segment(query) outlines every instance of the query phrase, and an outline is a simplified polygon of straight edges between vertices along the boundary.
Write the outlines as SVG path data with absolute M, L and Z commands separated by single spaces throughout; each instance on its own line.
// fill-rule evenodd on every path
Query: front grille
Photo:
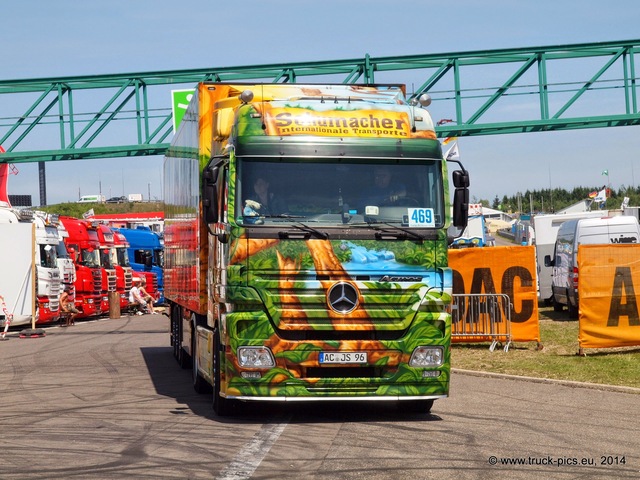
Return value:
M 114 270 L 106 270 L 107 274 L 107 287 L 108 291 L 116 291 L 116 286 L 117 282 L 116 271 Z
M 101 294 L 102 290 L 102 271 L 99 269 L 92 269 L 92 275 L 94 284 L 93 293 L 96 294 Z
M 337 379 L 346 378 L 380 378 L 384 377 L 385 369 L 373 367 L 311 367 L 306 369 L 306 378 L 318 378 L 329 379 L 333 378 Z

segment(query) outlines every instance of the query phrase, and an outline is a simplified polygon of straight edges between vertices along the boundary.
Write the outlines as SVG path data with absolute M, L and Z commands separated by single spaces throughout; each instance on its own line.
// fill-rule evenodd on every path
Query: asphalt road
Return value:
M 191 386 L 190 372 L 177 367 L 168 344 L 168 319 L 161 315 L 81 322 L 72 327 L 47 329 L 44 338 L 19 338 L 13 335 L 0 343 L 0 479 L 157 479 L 164 478 L 179 479 L 308 479 L 547 478 L 640 478 L 640 394 L 501 378 L 484 377 L 454 372 L 450 398 L 436 401 L 431 415 L 399 413 L 393 405 L 344 403 L 264 405 L 244 409 L 237 418 L 218 419 L 212 412 L 209 396 L 196 394 Z

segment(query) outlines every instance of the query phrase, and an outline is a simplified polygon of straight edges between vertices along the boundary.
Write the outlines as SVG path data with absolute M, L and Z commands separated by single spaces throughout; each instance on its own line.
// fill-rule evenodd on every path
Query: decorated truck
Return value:
M 431 100 L 424 94 L 407 102 L 404 86 L 261 84 L 231 84 L 200 82 L 164 160 L 165 210 L 165 296 L 169 308 L 171 345 L 178 363 L 191 369 L 196 391 L 213 391 L 213 407 L 218 415 L 234 414 L 239 402 L 262 401 L 386 400 L 396 402 L 402 409 L 429 412 L 435 400 L 449 396 L 452 274 L 448 266 L 448 228 L 453 220 L 459 234 L 467 223 L 469 176 L 462 166 L 452 173 L 454 202 L 451 208 L 447 169 L 427 106 Z

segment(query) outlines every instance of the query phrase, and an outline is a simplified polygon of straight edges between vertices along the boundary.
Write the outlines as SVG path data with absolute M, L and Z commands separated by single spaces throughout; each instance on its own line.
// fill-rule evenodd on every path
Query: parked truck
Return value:
M 99 194 L 94 194 L 90 195 L 85 195 L 80 197 L 77 203 L 105 203 L 106 199 L 107 198 L 103 195 Z
M 54 322 L 59 318 L 60 272 L 58 267 L 56 251 L 59 241 L 55 218 L 37 214 L 33 211 L 13 209 L 7 202 L 0 201 L 0 279 L 0 293 L 7 311 L 13 318 L 10 325 L 42 324 Z M 4 328 L 7 317 L 3 307 L 0 311 L 0 327 Z
M 448 266 L 448 227 L 453 219 L 460 232 L 466 225 L 469 177 L 464 168 L 453 172 L 454 204 L 450 210 L 447 169 L 429 112 L 426 94 L 407 103 L 403 86 L 311 85 L 281 84 L 244 85 L 200 82 L 164 160 L 165 210 L 165 296 L 169 307 L 171 342 L 177 362 L 191 367 L 195 391 L 213 390 L 213 406 L 218 415 L 232 414 L 239 401 L 270 401 L 391 400 L 406 409 L 429 411 L 435 399 L 446 397 L 449 392 L 452 274 Z M 375 184 L 383 193 L 371 200 Z
M 146 285 L 145 289 L 149 295 L 156 299 L 159 298 L 158 285 L 156 274 L 150 271 L 137 272 L 133 270 L 129 257 L 129 250 L 130 246 L 125 236 L 121 232 L 114 228 L 113 230 L 115 243 L 118 259 L 118 263 L 124 267 L 128 265 L 128 270 L 132 279 L 134 275 L 142 280 L 144 279 Z M 127 296 L 131 288 L 130 281 L 129 286 L 126 288 Z
M 68 237 L 65 238 L 65 244 L 74 262 L 76 271 L 75 292 L 75 305 L 81 312 L 78 318 L 89 317 L 102 314 L 103 309 L 102 303 L 106 302 L 108 312 L 108 297 L 102 294 L 103 274 L 100 259 L 100 245 L 96 226 L 89 221 L 61 215 L 60 219 L 68 233 Z
M 57 221 L 56 225 L 58 234 L 59 242 L 57 246 L 57 263 L 60 271 L 61 283 L 61 292 L 65 289 L 68 293 L 70 301 L 75 301 L 75 285 L 76 277 L 75 266 L 70 254 L 70 253 L 66 247 L 65 240 L 69 235 L 63 223 L 59 219 L 59 215 L 54 215 L 57 217 Z M 43 213 L 43 215 L 53 216 L 52 214 L 48 214 Z
M 117 243 L 114 231 L 106 224 L 100 223 L 97 229 L 100 246 L 101 264 L 103 268 L 103 291 L 112 292 L 117 292 L 119 300 L 120 309 L 126 308 L 129 304 L 129 293 L 132 283 L 132 269 L 127 259 L 118 254 Z M 109 309 L 107 304 L 107 311 Z
M 155 232 L 148 227 L 144 226 L 139 226 L 133 229 L 125 228 L 117 228 L 113 230 L 121 233 L 126 239 L 129 245 L 128 250 L 129 256 L 129 260 L 134 271 L 146 277 L 148 286 L 154 281 L 153 288 L 157 293 L 157 304 L 164 304 L 164 246 L 163 239 Z

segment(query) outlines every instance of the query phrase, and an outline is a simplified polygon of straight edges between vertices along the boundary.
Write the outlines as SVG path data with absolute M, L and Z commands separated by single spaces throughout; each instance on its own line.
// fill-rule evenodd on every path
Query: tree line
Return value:
M 603 204 L 594 202 L 591 209 L 620 209 L 625 197 L 628 197 L 627 206 L 640 206 L 640 186 L 634 187 L 623 186 L 618 189 L 605 186 L 596 187 L 576 187 L 571 190 L 561 188 L 534 190 L 528 190 L 524 192 L 518 192 L 514 195 L 505 195 L 501 198 L 496 195 L 493 201 L 482 199 L 473 198 L 472 203 L 480 203 L 484 206 L 508 213 L 554 213 L 586 199 L 592 198 L 603 189 L 607 188 L 608 195 L 606 200 Z

